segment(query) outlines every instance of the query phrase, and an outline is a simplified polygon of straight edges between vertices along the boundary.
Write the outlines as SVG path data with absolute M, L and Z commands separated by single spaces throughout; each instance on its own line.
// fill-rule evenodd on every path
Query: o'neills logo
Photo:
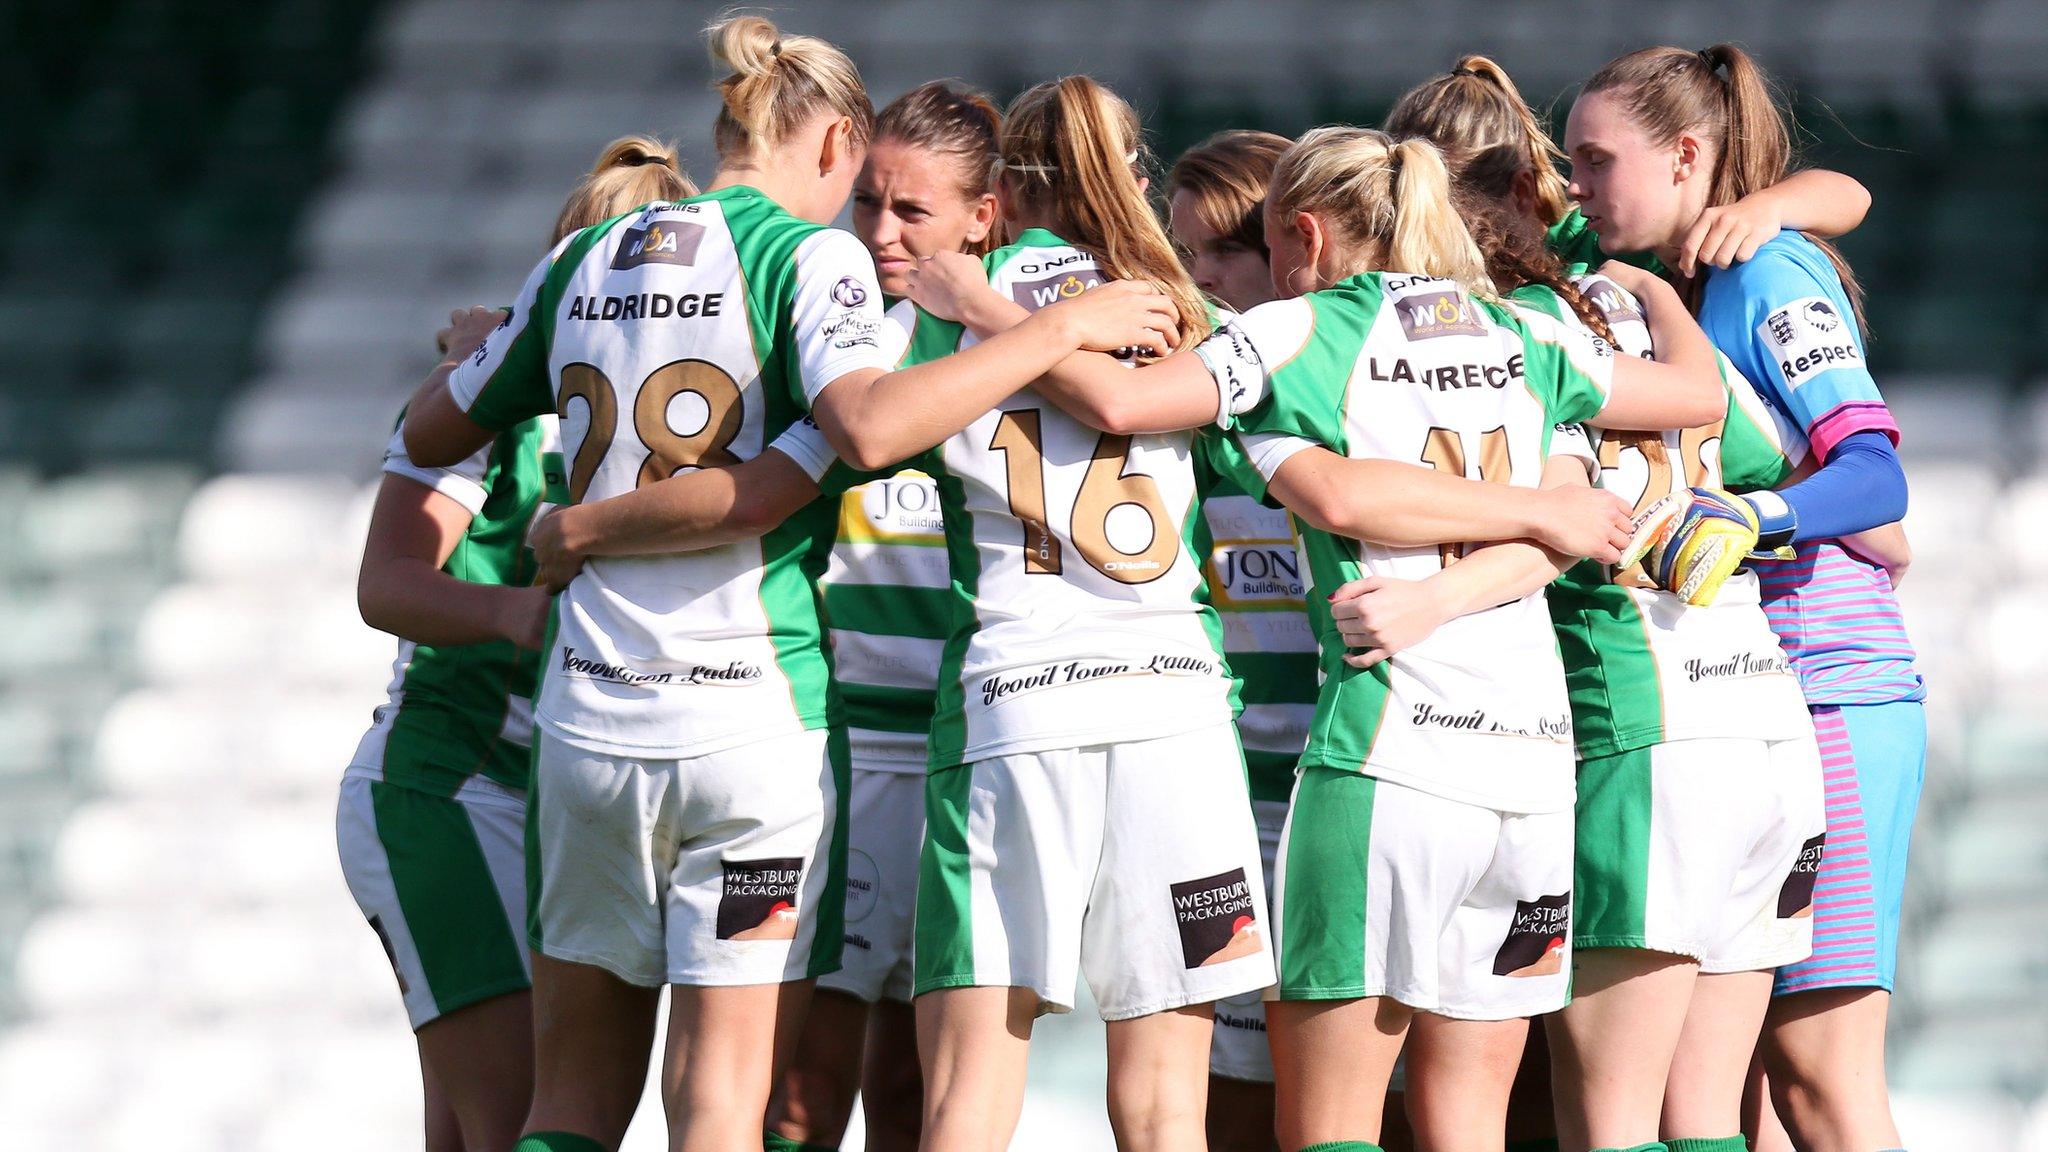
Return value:
M 1807 840 L 1780 891 L 1777 906 L 1777 917 L 1783 919 L 1810 918 L 1819 869 L 1825 853 L 1825 833 Z
M 647 225 L 628 228 L 624 233 L 610 266 L 615 270 L 628 269 L 651 263 L 692 266 L 705 232 L 704 226 L 695 223 L 657 222 Z
M 1402 327 L 1410 340 L 1424 339 L 1456 334 L 1485 335 L 1486 328 L 1476 315 L 1473 304 L 1462 292 L 1455 290 L 1440 290 L 1414 294 L 1395 301 L 1395 308 Z
M 637 671 L 626 666 L 577 656 L 573 646 L 564 646 L 559 670 L 565 674 L 618 683 L 643 685 L 696 684 L 743 684 L 758 680 L 765 674 L 760 666 L 735 660 L 724 666 L 693 665 L 687 668 L 656 673 Z
M 1244 869 L 1239 868 L 1218 875 L 1169 885 L 1186 968 L 1194 968 L 1222 963 L 1259 953 L 1265 946 L 1257 920 L 1256 903 Z
M 987 707 L 1007 697 L 1034 690 L 1116 676 L 1138 674 L 1220 676 L 1220 668 L 1215 662 L 1192 657 L 1163 654 L 1156 654 L 1142 662 L 1114 661 L 1093 662 L 1075 661 L 1041 666 L 1008 676 L 989 676 L 980 683 L 981 705 Z
M 1518 901 L 1513 919 L 1493 966 L 1495 976 L 1536 977 L 1556 974 L 1562 971 L 1566 952 L 1570 917 L 1570 893 L 1545 896 L 1533 901 Z
M 1684 665 L 1689 682 L 1697 683 L 1702 680 L 1743 678 L 1752 676 L 1789 674 L 1789 666 L 1782 652 L 1773 651 L 1768 653 L 1740 653 L 1726 660 L 1712 661 L 1697 659 L 1688 660 Z
M 716 936 L 722 940 L 793 940 L 797 926 L 797 898 L 804 861 L 799 857 L 736 861 L 723 861 L 723 887 L 717 915 Z
M 1091 268 L 1012 284 L 1011 293 L 1014 301 L 1030 310 L 1035 311 L 1064 299 L 1075 297 L 1103 282 L 1101 274 Z

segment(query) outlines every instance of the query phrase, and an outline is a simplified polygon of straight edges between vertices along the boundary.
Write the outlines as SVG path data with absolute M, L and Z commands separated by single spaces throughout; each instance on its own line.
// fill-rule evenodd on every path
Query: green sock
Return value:
M 1558 1140 L 1553 1137 L 1545 1137 L 1523 1140 L 1511 1140 L 1506 1143 L 1506 1152 L 1561 1152 Z
M 1298 1152 L 1384 1152 L 1378 1145 L 1363 1141 L 1332 1141 L 1305 1146 Z
M 1654 1141 L 1637 1145 L 1624 1149 L 1595 1149 L 1594 1152 L 1665 1152 L 1669 1146 L 1665 1143 Z
M 1672 1152 L 1748 1152 L 1748 1144 L 1742 1134 L 1720 1138 L 1684 1138 L 1667 1140 L 1664 1145 Z
M 512 1152 L 609 1152 L 602 1143 L 587 1136 L 563 1132 L 536 1132 L 523 1135 Z
M 765 1152 L 838 1152 L 836 1146 L 805 1143 L 786 1137 L 772 1131 L 768 1131 L 764 1133 L 763 1147 Z

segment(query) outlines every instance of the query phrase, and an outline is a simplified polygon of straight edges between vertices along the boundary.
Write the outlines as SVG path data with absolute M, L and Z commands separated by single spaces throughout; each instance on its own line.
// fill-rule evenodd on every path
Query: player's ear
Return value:
M 1536 215 L 1537 205 L 1537 176 L 1533 169 L 1522 169 L 1513 179 L 1510 194 L 1515 209 L 1519 217 L 1532 217 Z
M 1001 209 L 997 199 L 993 194 L 984 193 L 975 200 L 970 219 L 966 239 L 969 244 L 979 243 L 987 238 L 995 226 Z
M 1702 163 L 1705 155 L 1705 146 L 1700 137 L 1688 132 L 1680 134 L 1674 147 L 1673 160 L 1675 182 L 1683 182 L 1691 178 Z
M 850 117 L 840 116 L 828 124 L 821 140 L 819 160 L 819 172 L 821 176 L 829 175 L 843 167 L 857 163 L 859 158 L 853 142 L 853 124 Z

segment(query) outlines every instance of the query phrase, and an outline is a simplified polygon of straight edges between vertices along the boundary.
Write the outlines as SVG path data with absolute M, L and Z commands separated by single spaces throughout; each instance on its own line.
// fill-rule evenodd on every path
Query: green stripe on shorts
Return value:
M 1339 999 L 1363 996 L 1366 984 L 1367 886 L 1376 779 L 1355 772 L 1313 765 L 1300 773 L 1290 813 L 1282 907 L 1279 996 L 1291 1000 Z
M 939 988 L 973 985 L 975 978 L 971 909 L 971 867 L 968 848 L 968 811 L 974 766 L 965 763 L 928 774 L 926 782 L 926 835 L 921 855 L 914 933 L 914 995 Z
M 850 746 L 846 729 L 836 725 L 828 729 L 826 745 L 833 783 L 833 830 L 828 850 L 825 889 L 820 901 L 807 975 L 813 978 L 837 971 L 842 967 L 847 852 L 849 830 Z
M 1646 911 L 1652 813 L 1652 748 L 1646 747 L 1581 761 L 1577 773 L 1576 834 L 1573 901 L 1574 915 L 1574 948 L 1581 949 L 1646 947 Z
M 378 835 L 387 857 L 395 893 L 438 1011 L 444 1013 L 494 996 L 529 987 L 519 942 L 505 911 L 485 853 L 466 808 L 455 800 L 376 780 L 370 788 Z

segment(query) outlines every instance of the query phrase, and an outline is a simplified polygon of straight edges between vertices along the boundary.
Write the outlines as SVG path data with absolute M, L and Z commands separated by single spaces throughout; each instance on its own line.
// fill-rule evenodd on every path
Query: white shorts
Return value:
M 386 782 L 380 770 L 361 766 L 348 768 L 341 784 L 336 823 L 337 848 L 345 881 L 391 961 L 410 1022 L 415 1031 L 448 1012 L 530 986 L 529 958 L 519 927 L 525 915 L 526 883 L 524 852 L 525 796 L 481 776 L 470 777 L 451 798 Z
M 1011 986 L 1034 990 L 1046 1011 L 1071 1011 L 1078 976 L 1085 976 L 1105 1021 L 1133 1018 L 1261 989 L 1273 981 L 1266 898 L 1244 767 L 1234 728 L 1228 723 L 1152 740 L 996 757 L 935 772 L 927 784 L 927 835 L 921 862 L 915 963 L 917 993 L 962 986 Z
M 919 857 L 924 835 L 925 771 L 880 770 L 855 761 L 850 775 L 843 967 L 819 979 L 819 988 L 843 992 L 869 1003 L 882 999 L 909 1002 L 913 985 L 912 949 Z
M 1451 1018 L 1491 1020 L 1533 1016 L 1563 1008 L 1569 993 L 1573 815 L 1569 810 L 1516 815 L 1455 801 L 1353 772 L 1312 766 L 1298 777 L 1277 868 L 1275 919 L 1280 926 L 1279 997 L 1290 1001 L 1388 996 L 1411 1008 Z
M 1813 948 L 1812 894 L 1825 837 L 1822 765 L 1817 743 L 1809 737 L 1780 741 L 1711 738 L 1682 740 L 1582 761 L 1579 771 L 1575 938 L 1577 948 L 1633 948 L 1698 958 L 1704 973 L 1770 970 L 1805 958 Z
M 774 983 L 818 976 L 838 967 L 844 896 L 843 806 L 845 769 L 843 737 L 814 729 L 681 760 L 643 761 L 592 753 L 538 731 L 531 820 L 539 886 L 529 927 L 532 947 L 551 958 L 601 967 L 631 984 L 713 986 Z
M 1264 988 L 1228 997 L 1217 1001 L 1209 1069 L 1214 1076 L 1271 1084 L 1275 1079 L 1266 1025 Z M 1253 801 L 1252 806 L 1259 839 L 1263 880 L 1270 895 L 1274 890 L 1276 857 L 1288 810 L 1286 801 Z

